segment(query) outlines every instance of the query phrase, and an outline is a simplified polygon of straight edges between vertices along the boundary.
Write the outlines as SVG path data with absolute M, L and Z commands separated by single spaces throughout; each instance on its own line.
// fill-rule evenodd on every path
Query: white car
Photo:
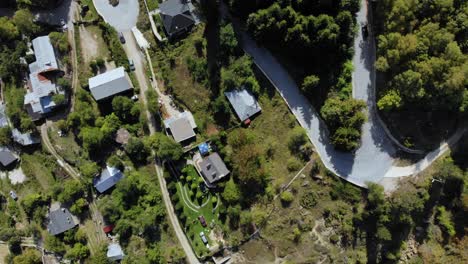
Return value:
M 203 241 L 204 244 L 208 244 L 208 241 L 203 231 L 201 233 L 200 231 L 200 236 L 202 241 Z

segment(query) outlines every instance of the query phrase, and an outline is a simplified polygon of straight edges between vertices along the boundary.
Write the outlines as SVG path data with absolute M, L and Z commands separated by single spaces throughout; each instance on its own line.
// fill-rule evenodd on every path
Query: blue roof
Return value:
M 199 152 L 203 155 L 207 154 L 208 152 L 209 154 L 209 147 L 207 143 L 205 143 L 207 142 L 203 143 L 199 145 L 198 146 Z
M 97 178 L 94 179 L 94 187 L 99 191 L 97 192 L 102 193 L 106 191 L 112 187 L 119 181 L 124 177 L 122 176 L 124 176 L 122 172 L 116 168 L 107 166 L 105 170 L 102 171 L 101 175 Z

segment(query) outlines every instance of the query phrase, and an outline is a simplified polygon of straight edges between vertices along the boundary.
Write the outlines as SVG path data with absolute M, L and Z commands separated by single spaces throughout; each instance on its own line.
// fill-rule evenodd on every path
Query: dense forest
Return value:
M 466 113 L 468 104 L 468 25 L 468 2 L 461 0 L 439 1 L 407 1 L 385 0 L 379 2 L 376 8 L 376 29 L 379 33 L 378 40 L 378 57 L 375 65 L 382 80 L 377 106 L 385 116 L 395 114 L 391 121 L 397 122 L 409 112 L 413 114 L 422 113 L 418 118 L 429 124 L 433 122 L 432 118 L 438 112 L 445 113 L 442 118 L 449 116 L 454 120 Z
M 268 1 L 253 1 L 231 0 L 229 4 L 234 13 L 244 18 L 248 29 L 258 42 L 268 47 L 286 66 L 301 88 L 303 92 L 320 112 L 322 117 L 330 129 L 332 143 L 340 150 L 350 151 L 355 149 L 359 146 L 360 130 L 365 118 L 361 111 L 366 106 L 361 102 L 351 98 L 351 75 L 353 68 L 349 60 L 353 57 L 353 50 L 352 46 L 356 24 L 354 15 L 360 8 L 360 0 L 326 1 L 290 1 L 286 0 Z

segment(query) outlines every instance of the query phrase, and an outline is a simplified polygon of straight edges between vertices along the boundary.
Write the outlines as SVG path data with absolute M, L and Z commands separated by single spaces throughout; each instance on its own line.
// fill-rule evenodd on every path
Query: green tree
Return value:
M 149 137 L 149 144 L 155 151 L 157 156 L 162 159 L 178 160 L 182 156 L 183 152 L 181 145 L 177 143 L 172 139 L 161 133 L 157 133 Z
M 57 237 L 47 234 L 45 238 L 44 248 L 49 251 L 51 251 L 58 254 L 64 254 L 66 250 L 65 247 L 64 243 L 57 238 Z
M 236 55 L 236 54 L 238 47 L 238 42 L 233 29 L 232 24 L 226 24 L 220 28 L 220 37 L 219 35 L 220 41 L 220 52 L 221 58 L 229 58 L 229 56 L 231 56 Z
M 119 118 L 122 122 L 129 123 L 133 123 L 137 121 L 138 121 L 139 115 L 140 113 L 140 109 L 139 105 L 132 101 L 130 98 L 122 96 L 118 96 L 113 98 L 112 103 L 112 107 L 114 112 Z
M 62 203 L 67 204 L 71 204 L 83 196 L 85 192 L 85 186 L 80 182 L 73 180 L 68 180 L 63 183 L 63 188 L 58 195 L 57 199 Z
M 304 93 L 309 94 L 313 93 L 317 88 L 319 84 L 320 80 L 318 76 L 314 75 L 310 75 L 305 78 L 304 78 L 303 82 L 301 86 L 301 89 Z
M 446 234 L 450 237 L 454 236 L 456 233 L 453 223 L 452 224 L 450 213 L 446 210 L 444 206 L 441 206 L 437 207 L 437 216 L 436 218 L 438 223 Z
M 60 53 L 65 54 L 68 52 L 70 46 L 69 45 L 66 33 L 56 32 L 51 32 L 49 35 L 52 44 Z
M 237 185 L 233 180 L 232 177 L 226 184 L 224 190 L 222 194 L 223 199 L 229 204 L 237 204 L 241 199 L 241 193 L 238 186 Z
M 4 41 L 4 43 L 11 41 L 19 37 L 19 33 L 18 29 L 8 17 L 4 16 L 0 18 L 0 40 Z
M 146 161 L 150 154 L 149 148 L 144 144 L 143 140 L 140 139 L 135 137 L 131 137 L 128 142 L 129 143 L 125 145 L 125 151 L 129 157 L 133 160 L 141 163 L 142 162 Z
M 68 91 L 71 89 L 71 84 L 69 80 L 65 78 L 61 77 L 57 79 L 57 85 L 61 87 L 63 90 Z
M 84 127 L 81 131 L 78 137 L 82 140 L 84 148 L 90 153 L 94 153 L 100 150 L 101 147 L 103 142 L 104 136 L 100 129 L 95 127 Z
M 389 111 L 400 108 L 402 105 L 402 100 L 400 96 L 398 91 L 394 90 L 388 90 L 382 98 L 378 100 L 377 105 L 379 110 L 385 111 Z
M 124 169 L 124 165 L 120 159 L 120 158 L 115 155 L 111 155 L 107 160 L 107 162 L 106 162 L 108 166 L 118 168 L 119 170 L 123 170 Z
M 4 127 L 0 128 L 0 145 L 3 146 L 9 145 L 11 142 L 11 129 L 8 125 L 7 127 Z
M 64 104 L 66 101 L 65 96 L 62 94 L 56 94 L 52 96 L 52 99 L 55 104 L 58 105 Z
M 67 258 L 77 261 L 85 259 L 90 255 L 90 251 L 89 251 L 88 247 L 80 243 L 76 243 L 72 248 L 68 250 L 65 256 Z
M 286 204 L 290 204 L 294 199 L 294 196 L 290 191 L 286 190 L 281 193 L 280 198 L 282 202 L 282 203 Z
M 40 29 L 39 26 L 36 25 L 33 20 L 33 15 L 29 10 L 25 9 L 21 9 L 16 11 L 13 17 L 13 22 L 21 33 L 30 36 L 37 33 Z
M 32 249 L 26 249 L 22 254 L 14 257 L 13 260 L 13 264 L 41 264 L 42 262 L 40 253 L 36 250 Z

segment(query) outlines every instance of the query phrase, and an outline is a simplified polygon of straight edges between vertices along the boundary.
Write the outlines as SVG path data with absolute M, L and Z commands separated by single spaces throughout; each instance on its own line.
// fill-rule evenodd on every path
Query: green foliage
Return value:
M 19 37 L 20 32 L 19 32 L 17 27 L 14 24 L 8 17 L 4 16 L 0 18 L 0 40 L 1 40 L 5 43 L 6 43 L 15 39 Z
M 37 250 L 31 249 L 27 249 L 23 251 L 21 255 L 15 256 L 13 259 L 13 264 L 42 264 L 41 255 Z
M 378 58 L 376 64 L 377 69 L 386 74 L 385 90 L 398 92 L 401 99 L 401 103 L 411 108 L 428 109 L 434 110 L 441 109 L 459 111 L 463 96 L 466 90 L 468 77 L 468 65 L 466 29 L 465 25 L 467 20 L 465 13 L 468 8 L 467 2 L 451 1 L 434 1 L 430 3 L 423 1 L 385 1 L 385 4 L 379 5 L 378 12 L 382 26 L 378 43 Z M 388 92 L 382 94 L 384 99 Z M 399 110 L 393 107 L 392 111 Z
M 123 48 L 119 40 L 118 35 L 114 28 L 112 27 L 108 24 L 104 22 L 100 22 L 99 26 L 102 31 L 103 35 L 103 37 L 110 50 L 112 59 L 113 59 L 117 67 L 122 66 L 124 66 L 128 71 L 128 66 L 129 68 L 127 57 Z
M 232 24 L 226 24 L 220 28 L 220 37 L 219 35 L 220 41 L 220 58 L 224 59 L 225 60 L 234 55 L 238 52 L 238 42 L 233 29 Z
M 300 201 L 300 205 L 305 208 L 308 209 L 310 209 L 314 207 L 317 203 L 317 196 L 314 192 L 310 191 L 312 192 L 307 192 L 301 196 Z
M 124 166 L 122 162 L 119 157 L 115 155 L 111 155 L 107 160 L 106 164 L 111 167 L 118 168 L 119 170 L 123 170 Z
M 260 87 L 256 79 L 255 79 L 252 67 L 253 63 L 250 57 L 245 55 L 235 60 L 226 68 L 222 68 L 221 73 L 221 84 L 222 90 L 227 91 L 244 87 L 253 93 L 258 95 Z
M 304 78 L 303 82 L 301 86 L 301 89 L 304 93 L 309 94 L 313 93 L 318 86 L 320 81 L 320 79 L 318 76 L 314 75 L 310 75 L 305 78 Z
M 366 117 L 362 111 L 365 106 L 365 102 L 354 99 L 350 99 L 342 100 L 337 97 L 331 97 L 325 101 L 325 103 L 321 110 L 321 115 L 331 131 L 331 139 L 333 144 L 339 149 L 348 151 L 356 149 L 358 147 L 360 139 L 360 130 L 362 125 L 365 121 Z
M 241 193 L 238 186 L 237 185 L 233 180 L 232 177 L 226 184 L 224 190 L 222 194 L 222 198 L 229 204 L 237 204 L 241 199 Z
M 290 191 L 286 190 L 281 193 L 280 198 L 282 203 L 287 205 L 291 203 L 294 199 L 294 196 Z
M 88 247 L 80 243 L 76 243 L 72 248 L 68 250 L 65 256 L 65 257 L 75 261 L 77 261 L 85 259 L 90 255 L 90 251 L 89 251 Z
M 57 196 L 57 200 L 65 204 L 71 204 L 73 203 L 84 195 L 85 191 L 85 186 L 80 182 L 73 180 L 69 180 L 64 182 Z
M 112 103 L 112 107 L 114 112 L 121 121 L 125 123 L 133 123 L 137 122 L 140 115 L 140 105 L 131 100 L 130 98 L 122 96 L 117 96 L 113 98 Z
M 44 248 L 49 251 L 59 254 L 64 254 L 66 250 L 65 247 L 64 243 L 58 239 L 59 238 L 48 234 L 47 234 L 45 238 L 44 244 Z
M 203 58 L 192 57 L 190 56 L 185 58 L 188 69 L 190 72 L 194 80 L 195 81 L 204 85 L 206 85 L 208 80 L 207 63 Z
M 176 143 L 173 139 L 161 133 L 157 133 L 149 137 L 149 146 L 155 150 L 157 156 L 162 159 L 177 160 L 182 156 L 183 152 L 183 150 L 180 144 Z
M 129 157 L 133 160 L 141 163 L 147 160 L 147 159 L 150 155 L 150 151 L 149 149 L 144 143 L 141 139 L 135 137 L 131 137 L 128 142 L 125 146 L 125 151 Z
M 78 168 L 83 176 L 89 179 L 92 179 L 99 171 L 99 167 L 95 162 L 91 162 L 89 161 L 84 163 Z
M 67 34 L 66 33 L 58 32 L 51 32 L 49 35 L 51 42 L 55 49 L 57 49 L 61 54 L 65 54 L 69 51 L 70 47 L 69 43 L 68 42 Z
M 34 17 L 32 13 L 29 10 L 25 9 L 21 9 L 16 11 L 13 17 L 13 22 L 21 33 L 30 36 L 37 33 L 40 29 L 40 27 L 34 23 L 33 19 Z
M 450 214 L 443 206 L 439 206 L 438 208 L 437 206 L 437 217 L 436 215 L 437 222 L 448 236 L 451 237 L 455 235 L 456 233 L 453 223 L 452 223 Z
M 56 94 L 52 96 L 52 99 L 55 104 L 58 105 L 64 104 L 66 101 L 65 96 L 62 94 Z
M 158 96 L 154 89 L 148 89 L 145 93 L 147 100 L 147 106 L 148 110 L 151 114 L 155 115 L 159 113 L 159 107 Z
M 11 142 L 11 128 L 7 126 L 8 127 L 4 127 L 0 128 L 0 145 L 3 146 L 9 145 Z
M 395 109 L 399 109 L 402 105 L 402 100 L 400 96 L 398 91 L 392 90 L 390 90 L 386 92 L 386 93 L 383 97 L 378 100 L 377 105 L 378 109 L 384 111 L 390 111 Z
M 104 136 L 103 132 L 98 128 L 96 127 L 84 127 L 79 134 L 79 138 L 82 140 L 84 148 L 91 154 L 92 153 L 96 153 L 100 151 L 103 144 Z
M 21 200 L 21 204 L 22 204 L 24 210 L 29 217 L 32 217 L 35 211 L 39 208 L 47 205 L 49 201 L 49 197 L 46 196 L 38 193 L 34 193 L 26 196 Z

